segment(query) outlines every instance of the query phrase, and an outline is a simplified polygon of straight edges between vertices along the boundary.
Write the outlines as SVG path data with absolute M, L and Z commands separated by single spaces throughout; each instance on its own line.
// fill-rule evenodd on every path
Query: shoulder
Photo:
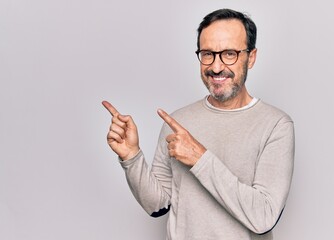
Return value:
M 266 101 L 260 100 L 259 101 L 255 107 L 254 112 L 265 119 L 269 120 L 270 119 L 275 121 L 292 122 L 293 122 L 292 118 L 284 111 L 281 109 L 265 102 Z

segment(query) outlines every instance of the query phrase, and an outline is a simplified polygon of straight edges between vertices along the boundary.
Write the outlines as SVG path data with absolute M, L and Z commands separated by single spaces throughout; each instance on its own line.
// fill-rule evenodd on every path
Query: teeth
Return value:
M 222 81 L 226 79 L 225 77 L 214 77 L 213 79 L 216 81 Z

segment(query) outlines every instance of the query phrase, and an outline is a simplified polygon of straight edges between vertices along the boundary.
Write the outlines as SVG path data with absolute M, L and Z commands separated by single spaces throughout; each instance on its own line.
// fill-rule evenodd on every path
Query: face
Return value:
M 240 52 L 237 62 L 235 64 L 227 66 L 220 60 L 219 55 L 216 55 L 215 61 L 210 65 L 208 66 L 201 64 L 201 78 L 215 101 L 222 102 L 233 100 L 238 100 L 238 98 L 243 98 L 247 92 L 244 85 L 247 75 L 247 71 L 252 67 L 255 62 L 256 56 L 256 48 L 251 52 Z M 245 29 L 242 23 L 238 20 L 232 19 L 234 20 L 219 20 L 212 23 L 207 27 L 203 29 L 200 38 L 200 50 L 223 51 L 221 50 L 229 49 L 240 50 L 247 49 L 247 38 Z

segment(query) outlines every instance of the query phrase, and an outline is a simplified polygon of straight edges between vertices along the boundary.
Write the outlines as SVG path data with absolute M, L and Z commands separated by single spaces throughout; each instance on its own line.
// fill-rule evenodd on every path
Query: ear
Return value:
M 257 50 L 255 47 L 249 54 L 248 67 L 248 69 L 251 69 L 255 63 L 256 60 Z

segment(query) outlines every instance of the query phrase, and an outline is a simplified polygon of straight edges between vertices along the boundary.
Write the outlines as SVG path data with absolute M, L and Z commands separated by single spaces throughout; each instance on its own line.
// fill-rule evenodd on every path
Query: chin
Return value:
M 211 94 L 212 97 L 216 100 L 220 102 L 225 102 L 231 99 L 231 97 L 230 96 L 220 95 L 213 95 Z
M 238 91 L 234 91 L 238 89 L 231 89 L 231 91 L 215 91 L 215 89 L 211 89 L 210 91 L 210 95 L 216 100 L 220 102 L 225 102 L 232 99 L 237 95 Z

